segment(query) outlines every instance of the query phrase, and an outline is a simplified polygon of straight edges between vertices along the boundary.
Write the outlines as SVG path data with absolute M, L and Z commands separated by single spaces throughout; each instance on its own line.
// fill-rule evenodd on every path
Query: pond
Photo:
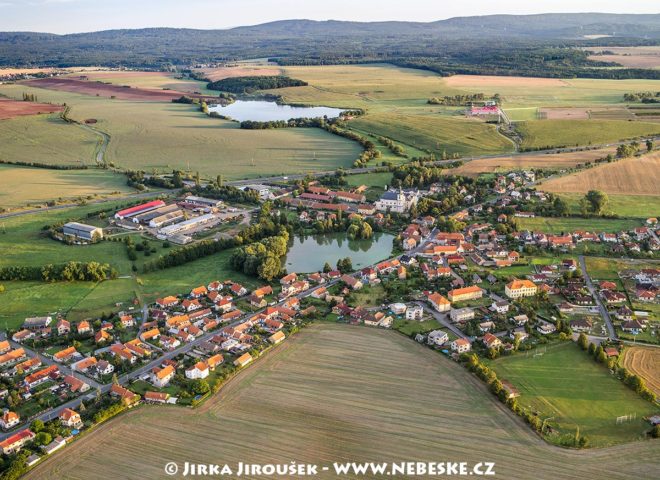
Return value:
M 345 234 L 341 233 L 301 236 L 294 237 L 293 243 L 283 262 L 288 272 L 305 273 L 321 271 L 327 261 L 334 269 L 338 260 L 347 257 L 351 258 L 354 269 L 362 268 L 388 258 L 391 254 L 394 236 L 386 233 L 375 233 L 372 239 L 366 240 L 349 240 Z
M 310 107 L 283 105 L 278 104 L 272 101 L 258 100 L 237 100 L 226 106 L 217 105 L 209 106 L 209 112 L 216 112 L 220 115 L 226 116 L 238 121 L 259 121 L 263 122 L 272 121 L 286 121 L 293 118 L 314 118 L 327 116 L 329 118 L 337 118 L 344 109 L 316 106 L 318 107 Z

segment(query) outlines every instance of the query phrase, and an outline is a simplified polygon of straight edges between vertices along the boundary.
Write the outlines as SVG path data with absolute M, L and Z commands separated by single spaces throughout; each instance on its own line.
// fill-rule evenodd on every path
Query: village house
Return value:
M 502 343 L 500 339 L 494 335 L 490 333 L 486 333 L 482 338 L 482 342 L 486 348 L 491 349 L 496 349 L 501 347 Z
M 505 301 L 493 301 L 491 305 L 491 310 L 499 314 L 504 314 L 508 312 L 509 308 L 509 303 Z
M 523 326 L 529 322 L 529 317 L 525 314 L 521 314 L 512 317 L 511 320 L 515 325 L 519 326 Z
M 440 346 L 446 343 L 449 339 L 448 334 L 441 330 L 434 330 L 428 334 L 427 339 L 427 343 L 430 345 Z
M 135 321 L 132 315 L 122 315 L 120 318 L 120 324 L 125 328 L 130 328 L 134 326 L 135 326 Z
M 164 308 L 172 307 L 178 304 L 179 303 L 179 299 L 177 297 L 173 296 L 169 296 L 162 298 L 157 298 L 156 303 L 159 307 Z
M 463 338 L 459 338 L 451 342 L 450 346 L 452 350 L 459 354 L 467 352 L 471 350 L 471 345 L 469 340 Z
M 145 402 L 154 404 L 156 403 L 163 404 L 168 403 L 170 398 L 170 394 L 162 392 L 147 391 L 144 395 Z
M 536 295 L 538 287 L 531 281 L 526 279 L 520 280 L 516 279 L 506 284 L 505 289 L 505 295 L 510 298 L 514 299 Z
M 483 294 L 483 289 L 477 286 L 471 286 L 467 287 L 450 290 L 448 293 L 449 300 L 452 302 L 457 302 L 470 300 L 482 298 Z
M 185 374 L 186 378 L 191 379 L 201 379 L 205 378 L 209 376 L 209 368 L 206 362 L 200 361 L 191 367 L 185 370 Z
M 363 286 L 362 282 L 359 280 L 349 275 L 345 274 L 341 276 L 341 281 L 343 282 L 349 287 L 354 290 L 358 290 L 362 288 Z
M 135 393 L 134 393 L 118 384 L 113 383 L 110 390 L 110 394 L 113 396 L 116 396 L 122 399 L 122 402 L 129 407 L 139 402 L 141 396 Z
M 431 305 L 436 311 L 441 312 L 445 312 L 449 311 L 451 307 L 451 302 L 442 295 L 436 292 L 428 295 L 428 300 Z
M 423 307 L 419 305 L 412 305 L 407 307 L 405 311 L 405 316 L 406 320 L 417 320 L 421 321 L 423 316 Z
M 7 438 L 0 443 L 0 451 L 6 455 L 10 455 L 19 451 L 22 447 L 24 445 L 34 439 L 36 435 L 29 429 L 25 429 L 12 435 Z
M 63 378 L 63 382 L 69 387 L 69 390 L 73 393 L 79 393 L 77 392 L 84 393 L 90 389 L 90 385 L 83 381 L 71 375 L 67 375 Z
M 450 317 L 452 322 L 456 323 L 460 322 L 464 322 L 475 318 L 475 312 L 472 308 L 466 307 L 465 308 L 455 309 L 452 308 L 450 312 Z
M 271 344 L 276 345 L 280 343 L 285 339 L 285 335 L 283 331 L 278 331 L 271 335 L 268 339 Z
M 20 416 L 16 413 L 12 411 L 8 410 L 4 410 L 1 418 L 0 416 L 0 427 L 5 430 L 9 430 L 11 429 L 20 423 Z
M 75 357 L 79 355 L 75 347 L 72 346 L 65 349 L 56 352 L 53 356 L 54 361 L 61 363 L 67 362 L 71 360 Z
M 588 332 L 593 328 L 593 323 L 590 319 L 586 318 L 579 318 L 570 321 L 570 328 L 575 332 Z
M 158 388 L 162 388 L 168 385 L 171 380 L 175 375 L 175 370 L 170 364 L 162 368 L 158 367 L 153 368 L 151 372 L 151 376 L 150 380 L 153 385 Z
M 245 353 L 239 357 L 234 361 L 234 365 L 238 367 L 243 367 L 247 365 L 253 361 L 253 358 L 249 352 Z
M 553 324 L 546 322 L 542 322 L 536 327 L 537 331 L 543 335 L 547 335 L 556 332 L 556 328 Z
M 66 427 L 73 428 L 80 428 L 83 424 L 79 413 L 69 408 L 65 408 L 59 413 L 58 417 L 62 425 Z
M 93 332 L 93 330 L 89 322 L 85 320 L 82 320 L 77 326 L 77 331 L 79 335 L 88 334 Z
M 64 319 L 60 319 L 57 323 L 56 328 L 57 333 L 61 336 L 63 335 L 67 335 L 69 334 L 71 329 L 70 326 L 70 322 Z

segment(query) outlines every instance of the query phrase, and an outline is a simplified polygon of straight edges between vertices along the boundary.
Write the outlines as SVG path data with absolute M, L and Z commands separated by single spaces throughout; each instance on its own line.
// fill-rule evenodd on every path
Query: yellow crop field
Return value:
M 555 193 L 584 193 L 591 189 L 600 190 L 612 194 L 641 195 L 660 195 L 660 153 L 655 153 L 636 158 L 630 158 L 607 164 L 602 165 L 586 170 L 559 178 L 555 178 L 541 184 L 540 189 Z

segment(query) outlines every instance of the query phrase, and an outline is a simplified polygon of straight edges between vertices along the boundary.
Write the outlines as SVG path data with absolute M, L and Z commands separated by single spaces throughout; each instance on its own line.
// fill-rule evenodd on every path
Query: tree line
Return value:
M 12 165 L 46 169 L 59 170 L 84 170 L 89 168 L 89 166 L 84 164 L 78 165 L 64 165 L 50 164 L 38 162 L 16 161 L 12 161 L 0 159 L 0 164 Z
M 116 278 L 118 274 L 116 270 L 106 263 L 102 264 L 94 261 L 88 262 L 80 262 L 70 261 L 63 264 L 51 264 L 40 266 L 11 266 L 0 268 L 0 280 L 8 281 L 17 280 L 25 281 L 28 280 L 33 281 L 56 282 L 86 281 L 97 282 Z
M 226 78 L 206 84 L 208 89 L 222 91 L 237 94 L 249 94 L 259 90 L 266 90 L 309 85 L 304 81 L 291 78 L 287 76 L 277 75 L 279 76 L 253 76 Z
M 477 93 L 473 94 L 465 94 L 450 96 L 436 97 L 432 97 L 427 100 L 427 104 L 450 106 L 465 106 L 473 102 L 482 102 L 486 100 L 486 95 L 483 93 Z M 499 103 L 499 94 L 495 94 L 493 99 Z
M 639 92 L 625 93 L 623 96 L 624 101 L 630 102 L 653 103 L 660 103 L 660 91 L 653 92 L 651 91 L 647 91 L 645 92 Z

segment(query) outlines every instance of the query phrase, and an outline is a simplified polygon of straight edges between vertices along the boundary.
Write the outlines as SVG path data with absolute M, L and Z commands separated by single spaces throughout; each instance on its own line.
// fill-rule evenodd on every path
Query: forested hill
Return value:
M 59 66 L 84 65 L 120 65 L 158 68 L 168 64 L 181 64 L 261 57 L 277 57 L 284 63 L 333 63 L 387 60 L 434 59 L 445 65 L 472 65 L 476 54 L 494 57 L 505 52 L 563 46 L 653 43 L 660 43 L 660 15 L 631 15 L 587 13 L 583 14 L 502 15 L 456 18 L 428 23 L 408 22 L 377 22 L 369 23 L 334 21 L 287 20 L 223 30 L 206 30 L 159 28 L 108 31 L 63 35 L 43 33 L 13 32 L 0 33 L 0 65 L 11 66 L 44 65 Z M 558 62 L 571 67 L 584 67 L 585 59 L 572 57 Z M 587 41 L 586 35 L 614 35 L 610 38 Z

